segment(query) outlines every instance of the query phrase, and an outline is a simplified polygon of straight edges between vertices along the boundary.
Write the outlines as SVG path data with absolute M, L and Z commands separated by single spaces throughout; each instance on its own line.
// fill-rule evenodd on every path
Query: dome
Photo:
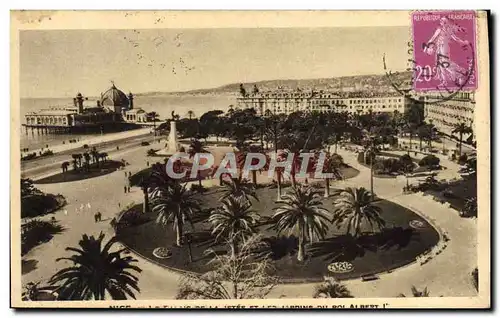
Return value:
M 101 95 L 101 105 L 104 106 L 113 106 L 128 107 L 129 105 L 129 100 L 124 92 L 120 90 L 113 84 L 111 88 L 107 90 L 104 94 Z

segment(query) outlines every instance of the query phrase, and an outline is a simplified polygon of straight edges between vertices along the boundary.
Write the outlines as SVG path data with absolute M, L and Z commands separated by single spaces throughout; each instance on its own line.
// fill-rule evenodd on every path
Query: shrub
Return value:
M 135 226 L 143 224 L 148 222 L 151 221 L 151 216 L 147 215 L 142 212 L 142 205 L 137 205 L 133 207 L 121 213 L 123 213 L 123 214 L 119 220 L 118 224 L 117 222 L 118 227 L 124 227 Z
M 37 157 L 36 153 L 34 152 L 32 153 L 31 153 L 22 157 L 21 156 L 21 160 L 25 161 L 27 160 L 31 160 Z
M 63 228 L 55 222 L 43 221 L 38 219 L 34 219 L 24 223 L 21 227 L 21 251 L 23 256 L 25 254 L 34 247 L 42 243 L 49 241 L 53 236 L 55 234 L 62 232 Z
M 53 155 L 53 152 L 51 150 L 48 150 L 44 151 L 44 152 L 40 154 L 40 157 Z
M 364 152 L 359 152 L 358 155 L 358 159 L 357 157 L 358 162 L 364 164 Z
M 34 217 L 54 212 L 55 211 L 65 205 L 66 203 L 64 196 L 58 194 L 58 195 L 40 193 L 29 195 L 21 198 L 21 217 Z
M 141 144 L 141 146 L 149 146 L 150 144 L 150 143 L 146 141 L 142 141 Z
M 439 166 L 440 160 L 439 158 L 434 155 L 431 154 L 426 156 L 419 161 L 419 166 L 423 166 L 430 167 Z
M 84 144 L 83 147 L 83 149 L 88 149 L 89 148 L 88 144 Z
M 463 210 L 460 212 L 460 216 L 465 217 L 477 217 L 477 197 L 473 197 L 466 200 L 465 203 Z
M 150 148 L 147 152 L 147 156 L 154 156 L 156 154 L 157 150 L 151 149 Z
M 468 159 L 467 154 L 463 153 L 465 154 L 462 154 L 458 159 L 458 163 L 461 165 L 463 165 L 467 163 Z
M 197 184 L 192 184 L 190 190 L 194 192 L 203 193 L 207 191 L 207 187 L 206 189 L 202 184 L 201 186 Z

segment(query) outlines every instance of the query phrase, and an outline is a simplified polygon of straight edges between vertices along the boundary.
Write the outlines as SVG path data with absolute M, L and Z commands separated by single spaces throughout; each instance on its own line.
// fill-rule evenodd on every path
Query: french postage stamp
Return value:
M 457 91 L 457 89 L 470 91 L 477 89 L 476 44 L 476 19 L 474 11 L 419 11 L 412 14 L 412 27 L 414 50 L 414 69 L 413 88 L 417 91 Z
M 341 11 L 24 11 L 11 12 L 11 109 L 10 212 L 11 306 L 15 308 L 104 308 L 305 309 L 490 308 L 490 114 L 488 12 Z

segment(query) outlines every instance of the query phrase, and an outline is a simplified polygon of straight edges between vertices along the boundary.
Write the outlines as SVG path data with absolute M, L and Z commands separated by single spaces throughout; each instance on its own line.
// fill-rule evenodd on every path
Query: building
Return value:
M 332 111 L 339 112 L 346 111 L 350 113 L 367 113 L 371 111 L 374 113 L 392 113 L 395 111 L 402 113 L 406 110 L 407 101 L 404 97 L 398 94 L 390 93 L 373 93 L 373 94 L 361 92 L 335 92 L 314 91 L 304 92 L 299 90 L 293 91 L 288 91 L 279 90 L 270 92 L 260 92 L 248 94 L 237 99 L 239 108 L 254 108 L 259 115 L 274 114 L 288 114 L 296 111 L 313 112 L 323 112 Z
M 474 93 L 468 92 L 459 92 L 447 99 L 445 95 L 439 93 L 427 92 L 418 96 L 424 103 L 424 112 L 426 121 L 433 124 L 437 129 L 439 131 L 447 135 L 452 136 L 452 132 L 457 124 L 463 123 L 471 127 L 473 131 L 473 135 L 464 135 L 464 140 L 476 141 L 475 140 L 474 113 L 475 105 Z
M 62 107 L 52 107 L 35 112 L 29 113 L 25 115 L 25 127 L 36 128 L 46 128 L 57 131 L 79 130 L 77 129 L 90 130 L 96 128 L 100 130 L 106 130 L 111 127 L 128 126 L 123 124 L 135 124 L 150 121 L 146 112 L 140 108 L 134 108 L 134 96 L 130 92 L 128 96 L 113 84 L 108 90 L 100 95 L 100 98 L 94 101 L 90 101 L 79 92 L 73 100 L 73 105 Z

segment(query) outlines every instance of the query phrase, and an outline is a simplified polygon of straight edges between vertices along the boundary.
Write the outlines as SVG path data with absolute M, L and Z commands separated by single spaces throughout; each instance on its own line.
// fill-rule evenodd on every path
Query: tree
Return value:
M 65 173 L 68 171 L 68 168 L 70 164 L 68 161 L 65 161 L 61 164 L 62 172 Z
M 462 154 L 462 149 L 463 135 L 466 134 L 472 134 L 473 132 L 472 128 L 464 123 L 462 122 L 463 123 L 456 124 L 453 130 L 452 129 L 452 134 L 459 134 L 459 158 Z
M 329 153 L 325 159 L 324 164 L 322 168 L 322 173 L 330 173 L 334 175 L 334 179 L 339 180 L 343 178 L 342 174 L 341 169 L 344 164 L 342 156 L 335 154 L 330 155 Z M 324 197 L 330 197 L 330 179 L 325 177 L 325 190 Z M 315 165 L 319 164 L 316 160 Z
M 131 271 L 139 272 L 143 271 L 137 266 L 132 264 L 138 261 L 130 256 L 123 257 L 122 253 L 127 249 L 123 248 L 115 251 L 111 251 L 113 246 L 117 241 L 116 237 L 111 238 L 105 245 L 103 241 L 105 235 L 101 232 L 98 238 L 84 234 L 79 242 L 79 248 L 67 247 L 66 250 L 76 253 L 69 257 L 58 258 L 56 261 L 66 260 L 73 263 L 71 266 L 64 268 L 59 271 L 50 279 L 49 283 L 55 285 L 60 285 L 58 291 L 62 299 L 75 300 L 102 300 L 106 299 L 108 295 L 115 300 L 126 300 L 127 295 L 134 299 L 136 298 L 133 290 L 140 292 L 138 285 L 138 279 Z
M 332 220 L 339 228 L 347 218 L 347 232 L 348 236 L 352 231 L 355 238 L 359 236 L 361 229 L 361 225 L 365 220 L 372 228 L 375 224 L 380 230 L 385 226 L 385 222 L 381 215 L 381 208 L 373 204 L 373 194 L 368 191 L 364 188 L 350 188 L 350 187 L 341 191 L 335 199 L 333 206 L 334 206 L 334 216 Z
M 200 210 L 200 206 L 197 200 L 193 197 L 193 193 L 186 189 L 186 185 L 182 185 L 178 182 L 174 182 L 171 186 L 157 188 L 152 194 L 152 199 L 153 211 L 158 213 L 156 221 L 159 224 L 165 226 L 172 222 L 177 235 L 176 243 L 178 247 L 182 245 L 183 229 L 186 219 L 193 227 L 192 217 L 194 216 L 195 212 Z
M 414 169 L 414 164 L 411 158 L 408 154 L 404 154 L 406 155 L 402 155 L 399 159 L 399 161 L 401 169 L 404 173 L 406 175 L 407 187 L 409 187 L 409 175 Z
M 287 231 L 289 235 L 294 235 L 298 236 L 298 254 L 297 258 L 301 263 L 304 259 L 304 246 L 306 241 L 312 242 L 324 238 L 327 232 L 328 228 L 326 221 L 329 221 L 330 212 L 322 206 L 322 202 L 319 199 L 319 195 L 310 187 L 305 188 L 299 187 L 292 187 L 291 191 L 283 196 L 283 202 L 281 206 L 273 209 L 275 213 L 272 218 L 275 222 L 275 228 L 278 234 Z
M 87 171 L 90 171 L 90 165 L 91 155 L 87 152 L 86 151 L 83 155 L 83 157 L 85 161 L 85 166 Z
M 190 110 L 187 112 L 187 115 L 190 121 L 195 115 L 194 111 Z
M 222 255 L 210 249 L 207 254 L 213 256 L 209 263 L 215 269 L 202 275 L 186 274 L 182 277 L 178 293 L 175 299 L 261 299 L 266 297 L 279 282 L 277 278 L 272 274 L 274 270 L 268 253 L 258 253 L 257 251 L 267 248 L 265 244 L 262 240 L 260 236 L 253 236 L 246 239 L 242 242 L 241 248 L 235 257 L 226 254 Z
M 231 196 L 237 198 L 241 198 L 247 201 L 249 201 L 251 197 L 258 201 L 258 198 L 255 190 L 255 186 L 246 179 L 238 178 L 231 178 L 231 181 L 223 181 L 224 189 L 222 190 L 222 194 L 220 198 L 221 201 Z
M 411 287 L 412 296 L 415 297 L 430 297 L 430 294 L 426 286 L 422 291 L 420 291 L 414 286 Z M 397 296 L 399 297 L 406 297 L 406 295 L 402 293 Z
M 241 96 L 244 97 L 246 97 L 247 93 L 246 95 L 246 90 L 243 85 L 242 82 L 239 87 L 239 91 Z
M 336 280 L 334 277 L 326 276 L 321 284 L 316 285 L 313 294 L 313 298 L 353 298 L 353 297 L 347 287 Z
M 153 126 L 154 136 L 156 136 L 156 122 L 159 117 L 159 114 L 157 112 L 153 111 L 147 113 L 147 117 L 153 121 Z
M 241 242 L 256 232 L 254 228 L 257 224 L 259 216 L 256 212 L 251 209 L 251 203 L 247 200 L 241 197 L 230 196 L 222 201 L 222 205 L 212 212 L 208 220 L 212 226 L 212 234 L 216 235 L 216 239 L 220 241 L 221 238 L 230 239 L 231 251 L 232 258 L 238 254 L 238 247 Z
M 205 148 L 203 144 L 199 139 L 193 138 L 191 141 L 189 148 L 187 152 L 190 158 L 194 158 L 198 153 L 209 153 L 209 151 Z M 198 176 L 199 186 L 202 187 L 200 170 L 198 174 Z
M 37 189 L 34 185 L 32 180 L 28 178 L 21 178 L 20 187 L 21 185 L 21 197 L 23 197 L 34 194 L 38 194 L 42 192 L 41 191 Z

